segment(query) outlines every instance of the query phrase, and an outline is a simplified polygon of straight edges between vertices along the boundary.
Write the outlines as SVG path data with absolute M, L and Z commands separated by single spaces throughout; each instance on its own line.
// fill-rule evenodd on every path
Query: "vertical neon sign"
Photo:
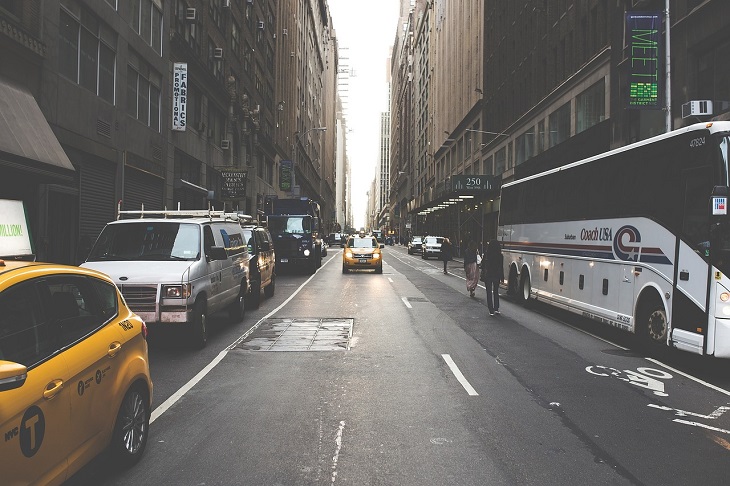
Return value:
M 662 12 L 626 12 L 626 27 L 628 50 L 628 107 L 636 109 L 662 109 L 663 80 L 661 68 L 663 64 L 662 59 L 663 43 L 661 34 L 662 22 Z

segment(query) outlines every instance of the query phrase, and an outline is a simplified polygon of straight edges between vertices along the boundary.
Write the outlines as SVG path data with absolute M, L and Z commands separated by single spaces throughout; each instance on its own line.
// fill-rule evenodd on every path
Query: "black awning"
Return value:
M 61 146 L 32 94 L 27 90 L 12 84 L 0 77 L 0 164 L 17 169 L 38 173 L 67 177 L 72 176 L 75 169 Z

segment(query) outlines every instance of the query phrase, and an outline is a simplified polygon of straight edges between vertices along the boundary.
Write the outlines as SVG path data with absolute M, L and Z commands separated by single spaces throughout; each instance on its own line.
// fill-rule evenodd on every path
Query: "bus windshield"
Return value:
M 298 235 L 311 234 L 312 232 L 311 216 L 270 216 L 268 219 L 269 230 L 271 234 L 293 234 Z

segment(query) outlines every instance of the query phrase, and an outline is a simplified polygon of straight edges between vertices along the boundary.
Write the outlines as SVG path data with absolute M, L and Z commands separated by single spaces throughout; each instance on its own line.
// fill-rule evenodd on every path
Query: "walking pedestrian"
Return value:
M 440 249 L 440 259 L 443 260 L 443 273 L 447 275 L 447 263 L 452 257 L 452 247 L 449 239 L 445 237 L 442 242 Z
M 464 267 L 466 275 L 466 283 L 467 291 L 469 291 L 471 297 L 475 297 L 475 290 L 478 284 L 479 276 L 479 272 L 477 260 L 478 260 L 478 251 L 476 243 L 472 240 L 470 240 L 464 254 Z
M 485 255 L 482 262 L 481 279 L 485 283 L 487 296 L 487 303 L 490 316 L 499 315 L 499 285 L 504 279 L 503 257 L 499 243 L 495 238 L 488 243 Z

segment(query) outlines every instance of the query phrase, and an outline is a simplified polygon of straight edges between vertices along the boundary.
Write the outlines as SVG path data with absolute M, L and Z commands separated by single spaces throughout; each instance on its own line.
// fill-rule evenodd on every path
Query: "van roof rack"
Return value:
M 169 210 L 165 208 L 164 210 L 145 210 L 143 203 L 140 210 L 121 210 L 121 200 L 117 210 L 117 220 L 126 218 L 137 217 L 141 219 L 146 217 L 151 218 L 161 218 L 165 219 L 182 218 L 207 218 L 211 220 L 216 219 L 221 219 L 233 221 L 239 221 L 239 214 L 230 212 L 221 211 L 217 211 L 212 208 L 205 210 L 183 210 L 178 208 L 177 210 Z

